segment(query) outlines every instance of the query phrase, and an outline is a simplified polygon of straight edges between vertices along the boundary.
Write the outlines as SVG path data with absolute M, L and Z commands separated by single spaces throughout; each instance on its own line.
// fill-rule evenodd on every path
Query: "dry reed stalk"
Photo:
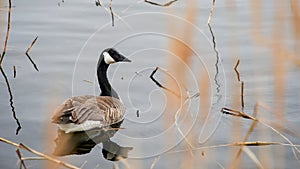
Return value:
M 185 102 L 189 101 L 189 97 L 184 97 L 185 93 L 183 92 L 186 91 L 185 87 L 188 80 L 187 75 L 187 67 L 189 64 L 189 60 L 193 54 L 191 50 L 193 35 L 193 27 L 190 23 L 195 23 L 196 17 L 196 0 L 191 0 L 186 2 L 186 12 L 184 17 L 186 21 L 186 23 L 182 25 L 176 25 L 173 20 L 169 20 L 168 28 L 170 33 L 175 35 L 178 40 L 174 39 L 169 39 L 168 46 L 169 51 L 178 58 L 169 57 L 167 66 L 168 70 L 172 76 L 179 84 L 167 79 L 165 85 L 166 86 L 173 91 L 180 91 L 179 96 L 181 97 L 174 97 L 172 93 L 166 92 L 167 100 L 166 105 L 166 109 L 164 113 L 164 124 L 166 129 L 173 124 L 171 123 L 175 123 L 175 126 L 184 138 L 184 144 L 188 151 L 180 156 L 182 161 L 180 168 L 188 166 L 188 162 L 186 159 L 190 157 L 193 153 L 191 150 L 193 141 L 191 137 L 194 134 L 187 136 L 183 133 L 179 127 L 178 122 L 179 112 L 188 117 Z M 166 136 L 172 140 L 175 136 Z M 179 125 L 186 125 L 184 121 Z M 175 115 L 172 113 L 176 111 Z M 175 118 L 175 121 L 171 120 Z
M 300 53 L 300 48 L 299 50 L 300 44 L 299 40 L 300 38 L 300 11 L 299 13 L 300 9 L 299 2 L 298 0 L 290 0 L 290 5 L 292 16 L 291 14 L 292 18 L 293 22 L 292 21 L 293 27 L 294 38 L 295 37 L 297 39 L 295 47 L 295 53 Z
M 45 132 L 41 132 L 44 134 L 43 139 L 43 146 L 42 148 L 44 153 L 48 154 L 52 154 L 54 149 L 54 141 L 53 139 L 57 137 L 57 129 L 55 128 L 53 129 L 54 124 L 50 122 L 52 118 L 48 118 L 47 122 L 45 122 L 43 126 L 43 131 Z M 53 113 L 55 107 L 58 106 L 59 99 L 57 98 L 61 98 L 63 95 L 65 91 L 59 91 L 61 90 L 57 87 L 59 86 L 50 86 L 52 87 L 48 90 L 51 91 L 46 97 L 48 98 L 48 101 L 43 106 L 45 109 L 47 114 L 44 116 L 51 117 L 53 116 L 52 112 Z M 44 160 L 42 164 L 43 165 L 42 168 L 47 169 L 51 169 L 58 168 L 59 166 L 47 160 Z M 52 80 L 54 81 L 60 82 L 63 80 L 57 77 Z
M 207 72 L 202 72 L 200 76 L 198 84 L 200 93 L 201 93 L 200 98 L 200 108 L 201 106 L 200 112 L 198 118 L 199 116 L 199 122 L 202 124 L 204 124 L 205 118 L 210 114 L 208 114 L 210 107 L 210 98 L 211 94 L 210 91 L 211 91 L 210 87 L 210 83 L 208 74 L 205 73 Z
M 45 158 L 45 160 L 48 160 L 55 163 L 65 167 L 67 168 L 74 169 L 80 169 L 77 167 L 72 165 L 59 160 L 51 157 L 28 147 L 21 143 L 19 144 L 16 143 L 8 140 L 1 137 L 0 138 L 0 142 L 2 142 L 13 146 L 17 148 L 22 149 L 26 151 L 30 152 L 38 156 Z
M 275 43 L 273 39 L 269 39 L 265 37 L 263 33 L 259 32 L 259 28 L 258 30 L 257 27 L 260 28 L 262 23 L 260 19 L 260 16 L 262 16 L 262 5 L 261 0 L 252 0 L 251 3 L 251 5 L 252 11 L 256 11 L 255 14 L 256 15 L 251 15 L 252 19 L 253 28 L 251 29 L 252 31 L 252 35 L 254 42 L 258 44 L 259 45 L 264 45 L 270 48 L 274 48 L 277 49 L 278 52 L 282 54 L 282 56 L 285 56 L 286 61 L 288 61 L 296 66 L 300 67 L 300 60 L 295 53 L 292 53 L 285 47 L 286 46 L 276 42 Z M 295 24 L 299 24 L 300 21 L 298 20 L 293 23 Z M 281 29 L 282 31 L 281 26 L 283 26 L 284 25 L 280 25 L 280 31 Z M 298 28 L 295 29 L 298 31 Z M 298 48 L 297 48 L 298 50 L 300 49 Z
M 163 4 L 161 4 L 151 1 L 147 0 L 145 0 L 143 1 L 152 5 L 163 7 L 166 7 L 171 5 L 175 2 L 179 0 L 172 0 Z
M 291 144 L 289 143 L 277 142 L 259 141 L 250 141 L 246 142 L 236 142 L 225 144 L 214 145 L 198 147 L 193 149 L 193 151 L 197 151 L 201 150 L 201 154 L 204 150 L 209 150 L 218 148 L 231 147 L 249 146 L 269 146 L 276 146 L 288 147 L 297 148 L 296 150 L 299 154 L 300 152 L 298 148 L 299 147 L 300 149 L 300 145 Z M 176 151 L 171 151 L 164 153 L 167 154 L 182 153 L 190 150 L 178 150 Z
M 32 59 L 29 54 L 30 49 L 31 49 L 37 40 L 38 39 L 38 35 L 32 42 L 28 48 L 25 53 L 28 58 L 36 70 L 39 71 L 39 70 L 37 66 Z
M 234 160 L 230 166 L 232 166 L 229 168 L 238 168 L 238 162 L 237 162 L 240 157 L 241 154 L 243 150 L 244 145 L 243 145 L 239 148 L 238 152 L 237 152 L 235 157 Z M 246 143 L 250 135 L 254 129 L 257 124 L 258 121 L 254 120 L 255 121 L 252 121 L 251 125 L 248 130 L 242 142 L 242 143 Z M 256 110 L 258 109 L 257 106 L 258 106 L 256 103 L 253 111 L 253 116 L 255 119 L 258 111 Z M 258 166 L 260 166 L 259 164 Z
M 259 122 L 261 124 L 269 129 L 270 129 L 283 139 L 292 147 L 293 152 L 296 158 L 297 156 L 296 152 L 300 154 L 300 150 L 299 150 L 297 145 L 293 144 L 294 143 L 280 132 L 273 127 L 262 120 L 258 120 L 257 118 L 251 116 L 239 111 L 231 109 L 225 108 L 223 108 L 222 111 L 223 113 L 238 117 L 248 119 Z
M 285 81 L 286 73 L 285 56 L 275 47 L 277 46 L 271 46 L 274 48 L 271 48 L 274 56 L 273 59 L 274 84 L 274 111 L 275 119 L 277 122 L 283 126 L 285 121 L 286 121 L 284 112 L 285 100 Z M 283 41 L 284 43 L 285 39 L 282 29 L 284 28 L 283 25 L 285 25 L 283 16 L 286 12 L 285 13 L 282 3 L 277 0 L 274 7 L 275 8 L 274 13 L 274 22 L 273 26 L 272 35 L 273 43 L 277 44 L 280 46 L 284 46 Z M 280 168 L 285 168 L 285 158 L 280 158 L 276 159 L 276 161 L 278 163 L 277 167 Z M 285 155 L 285 149 L 281 148 L 277 152 L 276 150 L 276 154 L 280 157 L 284 157 Z
M 27 168 L 25 164 L 24 159 L 23 160 L 22 155 L 19 149 L 17 147 L 16 152 L 18 157 L 20 161 L 20 167 L 19 168 L 21 169 L 23 165 L 24 169 L 28 169 Z

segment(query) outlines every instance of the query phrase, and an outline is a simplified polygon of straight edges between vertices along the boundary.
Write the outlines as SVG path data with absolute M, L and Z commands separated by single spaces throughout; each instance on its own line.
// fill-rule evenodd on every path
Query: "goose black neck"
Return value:
M 107 70 L 109 66 L 109 65 L 105 63 L 103 59 L 98 64 L 97 72 L 98 80 L 100 86 L 101 92 L 100 96 L 110 96 L 119 99 L 118 95 L 114 89 L 111 86 L 108 80 L 107 75 Z

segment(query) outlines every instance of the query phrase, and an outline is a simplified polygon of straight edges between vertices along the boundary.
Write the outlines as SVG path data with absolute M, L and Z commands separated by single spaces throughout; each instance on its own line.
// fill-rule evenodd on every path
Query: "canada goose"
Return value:
M 131 61 L 112 48 L 108 48 L 102 52 L 98 61 L 97 68 L 97 73 L 98 81 L 101 91 L 100 96 L 94 96 L 88 95 L 78 96 L 72 97 L 68 99 L 61 105 L 56 109 L 52 118 L 52 122 L 58 124 L 59 128 L 67 133 L 72 132 L 83 131 L 99 127 L 99 128 L 111 125 L 123 119 L 125 107 L 119 99 L 119 97 L 115 90 L 111 86 L 107 77 L 107 70 L 110 64 L 118 62 L 131 62 Z

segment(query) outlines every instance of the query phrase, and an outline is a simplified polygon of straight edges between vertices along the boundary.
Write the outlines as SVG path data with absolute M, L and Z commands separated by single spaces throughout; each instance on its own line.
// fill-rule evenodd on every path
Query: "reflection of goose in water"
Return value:
M 104 158 L 108 160 L 115 161 L 122 159 L 127 158 L 129 150 L 132 150 L 132 147 L 122 147 L 110 140 L 110 138 L 114 136 L 120 126 L 122 121 L 119 122 L 101 129 L 97 128 L 98 129 L 93 129 L 86 131 L 67 133 L 61 130 L 58 130 L 58 134 L 55 140 L 56 147 L 55 148 L 53 154 L 57 156 L 62 156 L 75 154 L 79 155 L 89 153 L 97 144 L 101 143 L 103 144 L 102 153 Z
M 101 96 L 88 96 L 90 95 L 72 97 L 67 100 L 55 110 L 54 115 L 52 118 L 52 122 L 58 124 L 59 128 L 67 133 L 72 132 L 88 130 L 94 128 L 108 126 L 117 122 L 123 119 L 125 108 L 121 101 L 119 99 L 118 95 L 115 90 L 113 90 L 108 80 L 107 75 L 107 70 L 110 64 L 117 62 L 130 62 L 130 60 L 125 57 L 112 48 L 108 48 L 102 52 L 98 61 L 97 67 L 97 71 L 98 81 L 100 86 L 101 92 Z

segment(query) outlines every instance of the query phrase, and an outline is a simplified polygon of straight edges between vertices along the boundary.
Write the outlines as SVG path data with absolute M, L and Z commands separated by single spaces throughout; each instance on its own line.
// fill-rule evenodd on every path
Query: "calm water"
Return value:
M 172 60 L 179 62 L 178 69 L 187 68 L 186 81 L 182 83 L 172 76 L 172 72 L 159 71 L 155 76 L 162 84 L 166 81 L 185 85 L 186 90 L 192 95 L 198 92 L 202 95 L 206 92 L 201 90 L 201 72 L 210 77 L 209 84 L 211 107 L 206 124 L 197 120 L 201 108 L 199 104 L 202 100 L 196 97 L 190 100 L 187 112 L 188 117 L 180 117 L 185 113 L 180 113 L 179 125 L 185 134 L 192 133 L 189 137 L 196 148 L 204 145 L 198 143 L 199 134 L 201 141 L 209 139 L 205 146 L 224 144 L 242 140 L 249 126 L 249 121 L 222 115 L 219 111 L 223 106 L 237 108 L 231 103 L 239 98 L 240 87 L 233 68 L 238 58 L 241 62 L 238 69 L 245 84 L 245 113 L 252 114 L 255 103 L 259 101 L 271 107 L 283 105 L 282 110 L 287 121 L 284 126 L 293 134 L 283 133 L 295 144 L 299 144 L 300 76 L 300 69 L 292 62 L 275 62 L 273 52 L 269 46 L 256 43 L 251 32 L 253 30 L 251 17 L 255 11 L 251 10 L 250 2 L 238 1 L 234 4 L 217 2 L 212 21 L 212 27 L 217 44 L 218 60 L 214 50 L 209 29 L 206 24 L 211 2 L 198 2 L 196 19 L 193 25 L 183 19 L 185 15 L 185 2 L 175 2 L 171 11 L 133 0 L 113 1 L 113 9 L 123 20 L 116 18 L 115 26 L 111 27 L 111 15 L 92 1 L 52 1 L 48 0 L 38 1 L 29 0 L 25 1 L 18 0 L 13 2 L 10 33 L 6 55 L 3 65 L 13 91 L 14 105 L 22 126 L 19 135 L 15 136 L 16 124 L 12 117 L 6 85 L 3 78 L 0 82 L 0 136 L 15 142 L 21 142 L 32 148 L 48 154 L 52 154 L 55 144 L 56 126 L 50 123 L 51 114 L 55 107 L 71 96 L 82 95 L 96 95 L 100 93 L 95 73 L 99 53 L 105 48 L 113 46 L 133 61 L 132 63 L 116 64 L 111 66 L 108 73 L 113 86 L 118 92 L 127 108 L 126 116 L 121 126 L 125 128 L 115 133 L 111 140 L 124 147 L 134 147 L 128 153 L 127 162 L 116 162 L 121 169 L 129 165 L 133 168 L 150 168 L 153 161 L 158 160 L 154 168 L 176 168 L 185 162 L 191 160 L 194 167 L 213 168 L 227 167 L 230 163 L 230 147 L 205 151 L 205 156 L 200 156 L 202 149 L 193 156 L 183 153 L 169 153 L 186 149 L 183 137 L 176 127 L 174 122 L 168 123 L 165 119 L 172 121 L 166 114 L 170 113 L 174 115 L 180 106 L 176 105 L 170 109 L 166 107 L 166 94 L 148 78 L 156 66 L 168 69 Z M 189 25 L 193 34 L 193 53 L 187 65 L 169 50 L 168 42 L 173 39 L 182 40 L 180 34 L 185 31 L 170 31 L 171 22 L 176 25 Z M 103 144 L 97 144 L 89 154 L 59 157 L 59 159 L 84 168 L 113 168 L 113 162 L 106 160 L 101 153 Z M 289 147 L 270 146 L 267 157 L 260 156 L 261 159 L 267 158 L 272 168 L 298 168 L 299 164 Z M 0 142 L 0 168 L 18 168 L 18 158 L 13 147 Z M 264 3 L 263 22 L 260 28 L 264 36 L 271 37 L 273 28 L 275 6 Z M 289 24 L 292 20 L 291 13 L 283 15 L 287 26 L 282 30 L 286 38 L 281 41 L 291 53 L 295 53 L 299 40 L 295 40 Z M 267 132 L 266 137 L 260 137 L 266 129 L 260 124 L 248 141 L 260 141 L 287 142 L 271 131 Z M 283 78 L 278 81 L 284 82 L 282 96 L 278 100 L 274 91 L 277 87 L 276 74 L 277 67 L 282 67 L 282 63 L 285 67 Z M 6 28 L 6 2 L 1 2 L 0 10 L 1 32 L 1 47 L 3 44 Z M 40 71 L 36 72 L 24 53 L 36 35 L 39 39 L 30 51 L 30 55 L 37 65 Z M 27 168 L 47 168 L 46 164 L 41 161 L 26 161 Z M 253 168 L 256 164 L 247 155 L 243 154 L 243 168 Z M 262 118 L 269 122 L 275 119 L 269 111 L 263 110 Z M 232 130 L 239 119 L 239 127 L 243 132 Z M 15 64 L 18 76 L 13 79 L 13 68 Z M 234 132 L 238 133 L 240 139 L 233 139 Z M 252 152 L 259 154 L 258 148 L 252 147 Z M 289 5 L 283 5 L 282 9 L 289 10 Z M 33 156 L 29 153 L 23 152 L 24 156 Z M 107 6 L 109 2 L 104 1 L 103 5 Z M 138 109 L 139 118 L 136 113 Z M 277 157 L 276 152 L 280 152 Z

